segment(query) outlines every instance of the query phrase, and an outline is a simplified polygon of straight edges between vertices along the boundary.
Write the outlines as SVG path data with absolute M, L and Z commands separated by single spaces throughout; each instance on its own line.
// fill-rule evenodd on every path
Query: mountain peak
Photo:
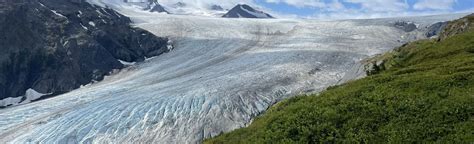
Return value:
M 148 11 L 152 12 L 165 13 L 169 14 L 169 12 L 156 0 L 124 0 L 123 2 L 133 5 L 138 6 L 144 8 L 142 9 Z
M 262 11 L 257 10 L 246 4 L 238 4 L 227 13 L 224 15 L 223 16 L 223 17 L 228 18 L 275 18 L 269 14 Z
M 182 2 L 178 2 L 174 4 L 174 7 L 185 7 L 188 5 L 186 3 Z
M 165 13 L 169 14 L 169 12 L 161 5 L 157 2 L 150 2 L 149 7 L 149 11 L 152 12 Z
M 223 9 L 220 5 L 214 5 L 216 4 L 210 6 L 211 11 L 212 10 L 219 11 L 224 11 L 224 7 Z

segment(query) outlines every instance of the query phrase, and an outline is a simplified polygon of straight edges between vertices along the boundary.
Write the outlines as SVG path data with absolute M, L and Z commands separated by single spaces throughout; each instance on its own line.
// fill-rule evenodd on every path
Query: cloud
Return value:
M 267 3 L 277 3 L 275 4 L 282 3 L 286 3 L 286 4 L 298 7 L 313 7 L 322 8 L 326 6 L 326 3 L 323 2 L 319 0 L 266 0 Z
M 344 2 L 349 3 L 355 4 L 359 4 L 361 8 L 361 10 L 368 11 L 380 12 L 387 11 L 403 11 L 408 9 L 410 7 L 409 6 L 407 2 L 403 0 L 344 0 Z
M 409 16 L 429 15 L 436 14 L 442 14 L 456 12 L 460 12 L 460 10 L 456 10 L 452 7 L 457 3 L 457 0 L 158 0 L 159 2 L 167 5 L 171 5 L 180 2 L 195 6 L 199 8 L 204 8 L 215 4 L 220 5 L 224 8 L 229 9 L 238 4 L 244 3 L 269 13 L 280 18 L 293 18 L 297 17 L 302 18 L 333 19 L 350 19 L 373 18 Z M 292 13 L 283 9 L 272 9 L 266 7 L 268 3 L 275 4 L 283 4 L 299 8 L 308 13 L 305 14 L 299 13 Z M 412 1 L 409 3 L 406 1 Z
M 416 10 L 451 10 L 453 7 L 456 1 L 457 0 L 421 0 L 419 1 L 413 5 L 413 8 Z
M 254 0 L 158 0 L 160 4 L 161 3 L 167 5 L 172 5 L 177 3 L 178 2 L 182 2 L 188 4 L 186 5 L 190 5 L 198 7 L 206 7 L 212 5 L 219 5 L 225 8 L 231 8 L 238 4 L 245 4 L 256 5 L 254 2 Z
M 265 0 L 265 2 L 270 3 L 278 4 L 283 3 L 288 5 L 297 7 L 302 8 L 318 8 L 322 10 L 328 11 L 332 11 L 341 9 L 345 8 L 343 4 L 338 0 L 327 1 L 315 0 Z
M 400 11 L 405 10 L 409 8 L 409 6 L 406 1 L 402 0 L 343 0 L 343 2 L 348 3 L 360 5 L 360 8 L 364 10 L 371 11 Z M 270 3 L 277 3 L 275 4 L 284 3 L 292 6 L 301 7 L 321 8 L 324 10 L 328 10 L 330 11 L 344 8 L 344 5 L 338 0 L 327 1 L 319 0 L 265 0 L 265 2 Z
M 307 17 L 305 18 L 312 19 L 330 20 L 347 19 L 367 19 L 380 18 L 399 17 L 418 16 L 439 15 L 443 14 L 447 14 L 447 12 L 439 11 L 429 11 L 415 12 L 411 11 L 391 12 L 367 12 L 355 10 L 344 10 L 346 11 L 327 13 L 317 13 L 313 15 Z
M 458 10 L 454 10 L 453 6 L 457 3 L 457 0 L 265 0 L 264 2 L 280 4 L 280 3 L 301 8 L 313 8 L 314 12 L 311 14 L 298 17 L 305 18 L 328 19 L 355 19 L 376 18 L 393 17 L 416 16 L 431 15 L 444 14 L 456 12 L 462 12 Z

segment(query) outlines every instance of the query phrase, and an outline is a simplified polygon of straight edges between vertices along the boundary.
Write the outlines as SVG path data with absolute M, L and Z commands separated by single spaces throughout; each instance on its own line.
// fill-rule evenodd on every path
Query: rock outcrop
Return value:
M 210 8 L 210 10 L 220 11 L 224 11 L 224 7 L 223 9 L 220 5 L 211 5 Z
M 164 13 L 169 14 L 169 12 L 160 4 L 159 4 L 157 0 L 149 0 L 148 8 L 144 9 L 149 11 L 152 12 Z
M 403 30 L 403 31 L 407 32 L 411 32 L 417 29 L 417 25 L 415 23 L 411 22 L 401 21 L 397 21 L 399 22 L 395 22 L 394 25 L 396 27 Z
M 437 23 L 436 23 L 428 27 L 427 28 L 427 32 L 425 34 L 426 37 L 431 38 L 437 36 L 438 36 L 439 33 L 444 29 L 448 22 L 439 22 Z
M 454 35 L 460 34 L 465 32 L 469 30 L 474 28 L 474 14 L 471 14 L 467 16 L 458 20 L 450 22 L 446 25 L 444 29 L 439 36 L 440 40 L 443 40 Z
M 115 69 L 120 69 L 125 66 L 119 61 L 131 62 L 142 61 L 146 58 L 156 56 L 168 51 L 166 38 L 161 38 L 141 29 L 130 27 L 131 20 L 111 9 L 94 6 L 82 0 L 4 0 L 0 5 L 0 62 L 0 101 L 9 98 L 17 98 L 22 97 L 20 101 L 26 100 L 26 90 L 33 90 L 37 93 L 55 95 L 67 92 L 94 81 L 98 81 Z M 4 103 L 3 107 L 15 103 Z

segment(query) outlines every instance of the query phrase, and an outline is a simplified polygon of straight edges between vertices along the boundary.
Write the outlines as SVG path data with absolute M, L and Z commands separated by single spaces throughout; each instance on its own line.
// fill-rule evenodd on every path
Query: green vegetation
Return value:
M 450 29 L 456 29 L 455 35 L 449 35 L 453 32 L 446 29 L 441 40 L 426 40 L 414 42 L 397 49 L 395 51 L 379 57 L 384 63 L 379 71 L 365 78 L 330 88 L 318 95 L 300 96 L 278 103 L 261 116 L 257 118 L 249 127 L 236 130 L 205 141 L 205 143 L 341 143 L 411 143 L 415 142 L 468 143 L 474 143 L 474 30 L 465 30 L 461 32 L 455 28 L 451 28 L 452 24 L 459 24 L 458 20 L 448 25 Z

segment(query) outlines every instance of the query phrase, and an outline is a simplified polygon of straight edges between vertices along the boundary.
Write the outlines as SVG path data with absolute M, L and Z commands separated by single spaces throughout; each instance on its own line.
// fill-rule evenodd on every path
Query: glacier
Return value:
M 362 20 L 344 20 L 330 21 L 283 19 L 230 19 L 177 15 L 154 14 L 125 9 L 119 11 L 132 18 L 136 26 L 149 31 L 156 35 L 169 37 L 173 42 L 173 51 L 132 65 L 107 77 L 103 81 L 94 83 L 68 93 L 37 102 L 0 109 L 0 141 L 7 143 L 198 143 L 203 139 L 246 126 L 256 117 L 273 104 L 286 98 L 307 93 L 317 93 L 331 86 L 364 76 L 361 60 L 388 51 L 409 41 L 424 38 L 424 28 L 434 23 L 458 18 L 464 15 L 452 15 Z M 406 32 L 393 26 L 393 23 L 400 20 L 413 22 L 419 25 L 420 29 L 410 32 Z

